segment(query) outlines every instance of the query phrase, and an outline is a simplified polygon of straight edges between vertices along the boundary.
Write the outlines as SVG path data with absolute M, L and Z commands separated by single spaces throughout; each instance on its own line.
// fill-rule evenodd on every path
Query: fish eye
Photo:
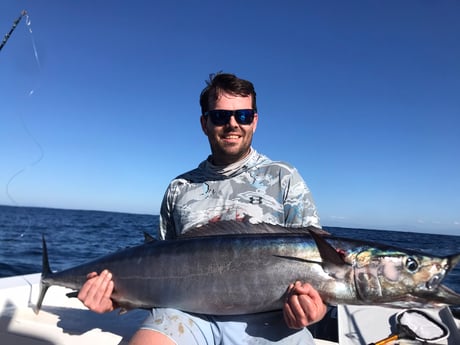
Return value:
M 405 265 L 406 269 L 410 272 L 413 273 L 417 271 L 419 267 L 417 260 L 412 257 L 408 257 L 406 260 Z

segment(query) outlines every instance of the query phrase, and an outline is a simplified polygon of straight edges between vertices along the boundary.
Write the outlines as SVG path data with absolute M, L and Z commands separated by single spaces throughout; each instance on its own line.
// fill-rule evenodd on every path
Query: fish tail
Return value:
M 35 307 L 35 313 L 38 314 L 40 310 L 46 293 L 51 284 L 47 282 L 46 278 L 50 276 L 52 273 L 49 263 L 48 254 L 46 243 L 44 234 L 43 236 L 42 234 L 43 251 L 42 258 L 42 271 L 40 283 L 40 290 L 38 300 Z

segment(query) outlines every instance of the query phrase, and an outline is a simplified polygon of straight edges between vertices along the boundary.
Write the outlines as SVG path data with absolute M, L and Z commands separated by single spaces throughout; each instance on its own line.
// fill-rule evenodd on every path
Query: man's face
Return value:
M 233 163 L 245 157 L 249 152 L 251 146 L 253 134 L 256 130 L 258 115 L 255 113 L 253 122 L 248 125 L 244 125 L 237 123 L 234 116 L 231 117 L 229 123 L 221 126 L 215 126 L 208 117 L 201 116 L 200 120 L 203 131 L 208 138 L 211 147 L 213 162 L 216 165 L 225 165 Z M 229 110 L 252 109 L 252 96 L 242 97 L 225 93 L 221 93 L 215 104 L 210 104 L 210 110 Z

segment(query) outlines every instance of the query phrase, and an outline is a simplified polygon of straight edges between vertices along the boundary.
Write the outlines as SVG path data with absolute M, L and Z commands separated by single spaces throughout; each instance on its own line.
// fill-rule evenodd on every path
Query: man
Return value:
M 319 219 L 308 188 L 296 169 L 285 163 L 272 161 L 254 150 L 251 145 L 258 121 L 256 94 L 252 83 L 230 74 L 215 74 L 200 95 L 202 115 L 200 119 L 202 129 L 210 142 L 211 155 L 195 169 L 178 177 L 171 182 L 165 194 L 161 209 L 159 239 L 173 239 L 193 228 L 211 222 L 226 220 L 245 220 L 278 224 L 288 227 L 315 226 L 319 228 Z M 327 310 L 318 293 L 307 283 L 294 282 L 288 288 L 283 311 L 278 311 L 251 315 L 225 316 L 198 315 L 167 308 L 156 308 L 131 340 L 132 345 L 147 344 L 313 344 L 312 336 L 305 327 L 322 319 Z M 114 309 L 110 296 L 114 287 L 109 272 L 105 271 L 98 275 L 94 272 L 88 275 L 88 280 L 79 293 L 79 297 L 87 307 L 96 312 L 106 312 Z

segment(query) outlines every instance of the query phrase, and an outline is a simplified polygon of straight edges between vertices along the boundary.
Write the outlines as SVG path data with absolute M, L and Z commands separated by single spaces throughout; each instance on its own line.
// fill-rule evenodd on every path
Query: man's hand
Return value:
M 101 313 L 113 311 L 116 307 L 110 297 L 114 288 L 114 284 L 112 280 L 112 274 L 105 269 L 99 276 L 96 272 L 88 273 L 86 283 L 83 285 L 78 294 L 78 299 L 83 302 L 83 304 L 91 310 L 97 313 Z
M 289 328 L 298 329 L 305 327 L 321 320 L 325 315 L 327 311 L 327 307 L 323 302 L 319 294 L 310 284 L 306 283 L 297 282 L 289 286 L 287 292 L 287 297 L 284 304 L 283 312 L 285 321 Z

